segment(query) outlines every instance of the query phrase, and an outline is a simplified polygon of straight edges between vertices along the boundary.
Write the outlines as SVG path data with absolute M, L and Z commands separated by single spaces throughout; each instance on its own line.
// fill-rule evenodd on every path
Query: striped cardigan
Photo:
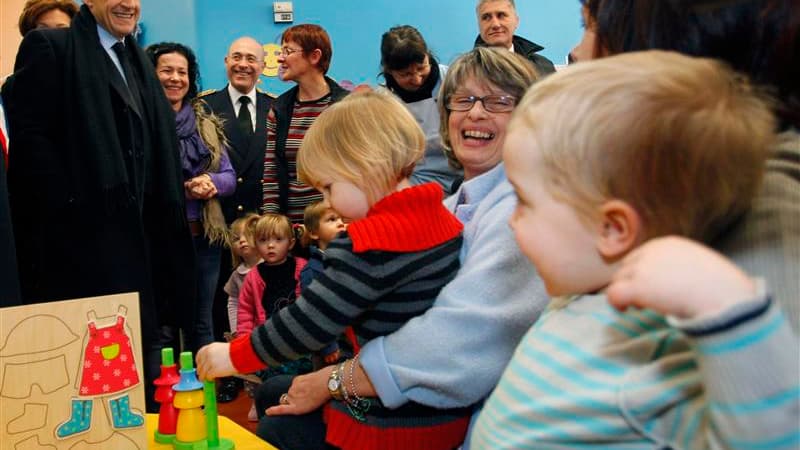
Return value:
M 266 127 L 267 139 L 264 160 L 264 173 L 262 181 L 262 212 L 271 213 L 280 213 L 288 216 L 293 223 L 302 223 L 305 206 L 322 199 L 322 195 L 314 188 L 297 180 L 296 156 L 306 132 L 321 113 L 349 93 L 328 77 L 324 78 L 331 92 L 318 100 L 302 101 L 298 99 L 299 86 L 295 86 L 281 95 L 274 101 L 268 114 Z
M 391 194 L 374 205 L 365 218 L 354 222 L 326 248 L 326 269 L 311 283 L 298 300 L 280 311 L 250 335 L 237 338 L 231 345 L 231 360 L 238 371 L 247 373 L 262 368 L 265 364 L 274 365 L 321 348 L 339 336 L 351 324 L 360 342 L 391 333 L 413 317 L 421 314 L 432 305 L 440 289 L 454 277 L 458 269 L 462 224 L 442 205 L 442 188 L 434 183 L 427 183 Z M 341 402 L 334 402 L 326 412 L 329 442 L 341 448 L 419 448 L 455 448 L 461 441 L 466 431 L 470 410 L 466 408 L 455 410 L 438 410 L 411 403 L 401 411 L 391 411 L 376 404 L 370 409 L 366 423 L 354 421 Z
M 471 449 L 535 448 L 544 449 L 796 449 L 800 446 L 800 407 L 800 351 L 798 341 L 777 305 L 765 296 L 734 306 L 716 317 L 679 322 L 646 310 L 615 311 L 602 295 L 555 300 L 522 341 L 478 419 L 471 437 Z

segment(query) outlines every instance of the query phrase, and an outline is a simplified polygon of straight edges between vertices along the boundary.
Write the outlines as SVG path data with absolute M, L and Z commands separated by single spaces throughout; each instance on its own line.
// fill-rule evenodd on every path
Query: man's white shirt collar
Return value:
M 254 86 L 248 94 L 243 94 L 236 89 L 229 83 L 227 87 L 230 98 L 232 103 L 238 112 L 238 102 L 241 97 L 246 96 L 250 98 L 250 104 L 255 106 L 256 102 L 256 89 Z

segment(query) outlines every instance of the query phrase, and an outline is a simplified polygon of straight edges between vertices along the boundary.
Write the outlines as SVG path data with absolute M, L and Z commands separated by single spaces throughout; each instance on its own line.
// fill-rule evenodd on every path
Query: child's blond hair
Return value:
M 352 183 L 363 190 L 371 204 L 396 188 L 397 183 L 411 174 L 417 160 L 423 155 L 425 147 L 425 136 L 413 116 L 392 94 L 375 92 L 353 93 L 330 107 L 318 117 L 306 133 L 297 156 L 297 176 L 302 182 L 317 187 L 321 179 L 332 177 Z
M 241 234 L 244 235 L 248 243 L 251 247 L 255 247 L 254 238 L 254 230 L 255 224 L 260 217 L 258 214 L 250 212 L 234 220 L 231 224 L 228 236 L 229 240 L 228 245 L 231 250 L 232 262 L 232 267 L 235 268 L 239 266 L 242 262 L 241 258 L 235 253 L 235 247 L 238 237 L 236 230 L 241 229 Z
M 294 239 L 295 237 L 293 228 L 290 219 L 284 215 L 272 213 L 264 213 L 256 222 L 254 226 L 254 235 L 255 239 L 272 236 L 289 239 Z
M 535 84 L 519 104 L 509 126 L 509 132 L 526 129 L 540 158 L 534 176 L 541 177 L 552 195 L 574 207 L 581 217 L 590 222 L 596 220 L 599 206 L 608 199 L 621 199 L 632 205 L 642 218 L 645 238 L 674 233 L 707 242 L 747 209 L 760 184 L 764 163 L 774 138 L 776 123 L 765 100 L 745 79 L 720 62 L 661 51 L 647 51 L 620 55 L 572 66 Z

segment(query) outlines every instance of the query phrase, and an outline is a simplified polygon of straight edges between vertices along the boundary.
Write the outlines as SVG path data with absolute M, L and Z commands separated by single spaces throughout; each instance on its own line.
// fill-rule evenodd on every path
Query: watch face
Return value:
M 338 379 L 329 379 L 328 382 L 328 389 L 331 391 L 336 391 L 340 388 L 339 387 L 340 384 Z

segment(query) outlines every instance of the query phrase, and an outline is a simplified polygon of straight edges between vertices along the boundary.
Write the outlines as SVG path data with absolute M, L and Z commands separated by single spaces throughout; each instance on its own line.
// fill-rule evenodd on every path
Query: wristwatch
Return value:
M 344 398 L 342 390 L 343 388 L 342 375 L 342 371 L 343 365 L 340 364 L 334 368 L 329 377 L 327 386 L 329 392 L 333 399 L 341 402 Z

